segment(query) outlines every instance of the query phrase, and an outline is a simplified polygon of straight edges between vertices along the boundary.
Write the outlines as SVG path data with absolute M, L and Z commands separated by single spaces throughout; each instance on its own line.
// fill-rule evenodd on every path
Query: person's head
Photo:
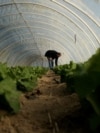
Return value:
M 57 56 L 60 57 L 61 55 L 60 51 L 59 53 L 58 51 Z

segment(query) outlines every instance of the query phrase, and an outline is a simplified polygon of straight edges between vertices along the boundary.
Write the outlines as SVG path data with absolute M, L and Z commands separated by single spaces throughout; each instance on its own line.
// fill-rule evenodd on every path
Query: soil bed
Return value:
M 67 89 L 67 87 L 65 83 L 60 83 L 60 77 L 50 70 L 38 80 L 38 85 L 35 90 L 36 90 L 36 92 L 26 93 L 28 94 L 23 94 L 21 97 L 21 109 L 19 113 L 15 115 L 9 115 L 5 112 L 0 110 L 1 117 L 0 120 L 0 133 L 85 133 L 89 133 L 88 129 L 87 131 L 87 126 L 85 122 L 84 114 L 81 106 L 80 101 L 76 93 L 70 94 Z

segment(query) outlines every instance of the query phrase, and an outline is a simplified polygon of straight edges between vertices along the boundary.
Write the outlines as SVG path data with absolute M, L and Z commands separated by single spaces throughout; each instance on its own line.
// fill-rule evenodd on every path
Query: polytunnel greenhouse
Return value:
M 83 62 L 87 60 L 91 55 L 95 53 L 96 49 L 100 46 L 100 0 L 45 0 L 0 0 L 0 62 L 5 62 L 10 66 L 18 66 L 16 65 L 25 66 L 47 66 L 47 60 L 44 56 L 45 52 L 50 49 L 57 50 L 63 54 L 59 60 L 59 64 L 64 64 L 69 63 L 69 61 L 79 62 Z
M 100 133 L 100 0 L 0 0 L 0 133 Z M 57 51 L 56 56 L 54 55 L 46 56 L 48 50 Z

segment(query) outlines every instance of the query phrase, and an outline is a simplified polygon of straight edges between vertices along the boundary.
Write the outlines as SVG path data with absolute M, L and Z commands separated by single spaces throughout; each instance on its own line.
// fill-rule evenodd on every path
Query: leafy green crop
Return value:
M 6 106 L 6 108 L 10 111 L 14 111 L 12 112 L 17 113 L 20 108 L 19 100 L 20 94 L 21 93 L 16 90 L 16 81 L 15 81 L 8 77 L 8 78 L 5 79 L 0 82 L 0 97 L 1 101 L 0 99 L 0 104 L 2 104 L 2 106 Z
M 32 91 L 37 85 L 37 77 L 35 75 L 33 79 L 27 78 L 25 80 L 25 78 L 17 80 L 17 89 L 24 92 L 28 91 Z
M 21 93 L 22 92 L 32 91 L 36 86 L 37 84 L 37 78 L 44 74 L 46 71 L 47 73 L 47 69 L 40 67 L 31 67 L 27 66 L 26 68 L 26 66 L 20 67 L 22 66 L 11 67 L 7 67 L 7 65 L 5 62 L 4 64 L 0 63 L 0 107 L 4 107 L 3 108 L 8 110 L 14 113 L 17 113 L 20 109 L 20 99 L 19 101 Z
M 100 48 L 99 48 L 94 55 L 85 62 L 83 63 L 76 63 L 76 65 L 73 64 L 75 64 L 74 62 L 70 62 L 70 64 L 67 64 L 63 66 L 59 66 L 54 69 L 54 70 L 56 73 L 61 75 L 61 79 L 63 79 L 67 84 L 69 88 L 77 93 L 81 99 L 84 99 L 88 101 L 92 107 L 94 111 L 95 112 L 97 117 L 100 118 L 100 88 Z M 98 127 L 98 122 L 96 125 L 95 123 L 95 129 L 97 124 Z M 100 125 L 100 119 L 99 120 L 99 127 Z

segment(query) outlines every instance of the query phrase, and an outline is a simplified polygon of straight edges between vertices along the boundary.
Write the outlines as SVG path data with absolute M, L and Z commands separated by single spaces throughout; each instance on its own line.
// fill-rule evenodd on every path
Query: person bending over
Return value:
M 54 59 L 55 61 L 55 66 L 59 65 L 58 64 L 58 59 L 61 55 L 61 53 L 54 50 L 48 50 L 47 52 L 46 50 L 45 57 L 47 57 L 50 70 L 51 69 L 53 69 L 54 65 Z

